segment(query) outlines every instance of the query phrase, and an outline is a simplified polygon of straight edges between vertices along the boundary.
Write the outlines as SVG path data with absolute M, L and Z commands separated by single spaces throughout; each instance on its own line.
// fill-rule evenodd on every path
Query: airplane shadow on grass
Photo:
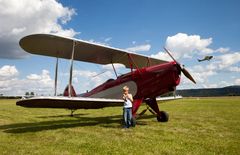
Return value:
M 6 133 L 20 133 L 33 132 L 37 132 L 47 130 L 52 130 L 64 128 L 84 127 L 85 126 L 98 126 L 108 128 L 122 128 L 122 115 L 109 116 L 103 117 L 79 117 L 79 115 L 74 115 L 74 117 L 70 117 L 74 119 L 75 120 L 70 119 L 70 120 L 65 119 L 63 120 L 57 120 L 45 121 L 29 123 L 19 123 L 4 125 L 0 126 L 0 130 L 1 130 Z M 152 118 L 156 116 L 150 115 L 145 115 L 140 117 L 137 120 L 137 126 L 140 125 L 147 125 L 146 121 L 141 121 L 141 119 Z M 59 115 L 60 118 L 64 117 L 64 115 Z M 46 116 L 46 118 L 49 117 L 54 117 L 52 116 Z M 69 115 L 65 115 L 65 117 L 69 117 Z M 56 117 L 58 116 L 53 116 Z

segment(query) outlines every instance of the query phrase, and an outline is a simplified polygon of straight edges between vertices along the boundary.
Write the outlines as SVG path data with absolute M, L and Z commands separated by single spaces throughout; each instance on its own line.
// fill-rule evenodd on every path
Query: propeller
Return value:
M 177 62 L 174 58 L 169 51 L 169 50 L 164 47 L 164 49 L 173 60 L 174 61 L 175 61 L 183 74 L 190 80 L 194 83 L 196 84 L 196 82 L 189 72 L 184 68 L 184 64 L 183 66 L 179 65 L 181 64 Z
M 181 68 L 181 70 L 186 77 L 194 83 L 196 84 L 196 82 L 191 75 L 185 68 Z

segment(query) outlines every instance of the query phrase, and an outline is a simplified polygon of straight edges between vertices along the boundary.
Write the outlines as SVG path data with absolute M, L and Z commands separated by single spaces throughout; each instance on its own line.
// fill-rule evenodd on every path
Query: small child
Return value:
M 128 86 L 124 86 L 123 89 L 123 98 L 124 102 L 123 111 L 124 127 L 125 128 L 129 128 L 131 126 L 132 114 L 132 105 L 133 99 L 132 94 L 129 93 L 129 88 Z

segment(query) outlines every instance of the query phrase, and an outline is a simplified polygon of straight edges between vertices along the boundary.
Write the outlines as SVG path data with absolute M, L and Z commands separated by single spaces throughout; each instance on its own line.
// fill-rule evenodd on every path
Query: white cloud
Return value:
M 112 72 L 112 71 L 107 70 L 100 72 L 93 71 L 89 70 L 75 69 L 73 71 L 73 85 L 77 93 L 87 92 L 86 91 L 86 90 L 90 90 L 101 84 L 107 80 L 111 78 L 115 78 L 113 73 Z M 66 73 L 62 73 L 58 74 L 60 75 L 59 79 L 67 79 L 67 81 L 69 77 L 69 73 L 67 72 Z M 63 87 L 66 88 L 64 87 L 68 84 L 68 80 Z M 64 83 L 65 82 L 61 83 L 64 84 Z M 61 78 L 62 77 L 64 78 Z
M 4 66 L 0 68 L 0 90 L 1 94 L 8 95 L 24 95 L 26 91 L 27 92 L 34 92 L 35 94 L 42 95 L 53 95 L 54 91 L 54 80 L 51 78 L 50 73 L 48 70 L 42 70 L 40 74 L 35 74 L 37 73 L 27 75 L 25 78 L 19 78 L 19 72 L 16 68 L 15 66 Z M 90 90 L 101 84 L 107 80 L 107 79 L 112 78 L 114 77 L 113 73 L 109 71 L 105 71 L 104 73 L 100 74 L 98 72 L 87 70 L 74 70 L 73 73 L 73 85 L 77 93 L 81 93 L 86 91 L 87 89 Z M 62 93 L 65 87 L 68 83 L 68 79 L 69 73 L 65 73 L 61 74 L 60 72 L 58 79 L 58 93 Z
M 165 52 L 159 52 L 156 54 L 152 54 L 150 57 L 156 58 L 161 60 L 172 61 L 173 61 L 169 55 Z
M 104 42 L 96 41 L 93 39 L 89 39 L 91 40 L 87 40 L 91 43 L 92 43 L 100 45 L 109 46 L 108 43 Z
M 222 69 L 230 66 L 239 62 L 240 62 L 240 52 L 236 52 L 234 53 L 224 54 L 220 56 L 219 56 L 216 58 L 221 61 L 218 62 L 219 69 Z
M 188 58 L 192 58 L 193 55 L 202 55 L 209 54 L 215 52 L 214 50 L 208 47 L 212 42 L 212 38 L 203 39 L 198 35 L 190 35 L 183 33 L 179 33 L 173 36 L 168 36 L 166 40 L 165 47 L 169 50 L 175 59 Z M 157 53 L 152 55 L 151 56 L 156 58 L 165 60 L 170 61 L 172 60 L 166 52 L 163 52 L 161 51 Z
M 190 35 L 183 33 L 181 33 L 175 34 L 177 35 L 167 37 L 166 44 L 166 48 L 170 50 L 175 58 L 178 59 L 182 57 L 187 58 L 185 57 L 189 57 L 196 53 L 199 54 L 208 54 L 213 52 L 214 51 L 207 47 L 212 43 L 212 38 L 203 39 L 198 35 Z
M 142 44 L 144 45 L 139 45 L 132 47 L 127 48 L 126 50 L 129 51 L 134 52 L 138 52 L 149 51 L 151 47 L 151 45 L 149 44 Z
M 42 73 L 41 73 L 39 82 L 44 84 L 45 86 L 52 87 L 53 85 L 53 81 L 50 76 L 50 72 L 47 70 L 42 70 Z M 33 80 L 35 80 L 34 78 Z
M 96 86 L 100 84 L 109 78 L 110 78 L 114 75 L 109 71 L 107 71 L 102 74 L 100 74 L 94 71 L 86 70 L 74 70 L 73 72 L 73 76 L 76 77 L 80 78 L 84 77 L 82 78 L 88 78 L 91 82 L 89 83 L 93 82 L 93 86 Z
M 86 70 L 74 70 L 73 73 L 73 80 L 75 77 L 75 84 L 78 85 L 80 84 L 81 85 L 81 89 L 75 88 L 78 89 L 78 92 L 85 92 L 86 89 L 90 90 L 101 84 L 107 80 L 114 77 L 114 76 L 111 71 L 106 71 L 100 74 L 94 71 Z M 67 75 L 66 73 L 65 75 Z
M 226 81 L 221 81 L 217 83 L 210 83 L 208 82 L 202 83 L 201 88 L 220 88 L 228 86 L 233 85 L 233 83 L 230 83 Z
M 240 67 L 233 66 L 235 67 L 229 67 L 229 71 L 234 72 L 240 72 Z
M 36 74 L 31 74 L 27 76 L 27 79 L 32 80 L 40 80 L 41 78 L 41 76 Z
M 60 35 L 72 37 L 78 33 L 72 29 L 66 29 L 62 27 L 62 24 L 65 24 L 72 19 L 70 18 L 75 14 L 75 10 L 71 8 L 65 7 L 59 2 L 55 0 L 18 0 L 20 1 L 12 0 L 2 1 L 0 3 L 0 17 L 1 21 L 0 26 L 0 58 L 20 58 L 25 57 L 27 53 L 21 50 L 18 44 L 19 40 L 24 36 L 35 33 L 54 33 Z
M 216 52 L 225 53 L 230 51 L 230 48 L 225 48 L 221 47 L 215 50 Z
M 18 71 L 15 66 L 4 65 L 4 66 L 0 68 L 0 80 L 5 80 L 9 79 L 14 78 L 18 75 Z
M 125 68 L 125 65 L 117 63 L 115 63 L 113 64 L 115 69 Z M 108 64 L 106 65 L 102 65 L 102 68 L 108 70 L 113 70 L 112 64 Z
M 112 37 L 109 37 L 104 39 L 105 42 L 110 42 L 108 41 L 112 40 Z
M 216 72 L 210 68 L 206 68 L 202 66 L 198 65 L 195 65 L 197 66 L 193 66 L 192 68 L 186 68 L 188 69 L 190 73 L 193 77 L 197 83 L 198 84 L 202 85 L 203 84 L 207 82 L 209 78 L 210 77 L 217 74 L 217 72 Z M 188 84 L 189 84 L 192 82 L 188 80 L 186 81 L 184 82 Z
M 240 85 L 240 79 L 235 79 L 235 83 L 236 85 Z
M 221 81 L 220 82 L 218 85 L 220 87 L 224 87 L 229 86 L 234 84 L 227 81 L 223 81 L 225 80 Z
M 40 95 L 42 94 L 46 95 L 54 93 L 53 92 L 54 81 L 51 78 L 48 70 L 42 70 L 42 73 L 38 75 L 39 74 L 31 74 L 26 77 L 27 78 L 19 79 L 18 75 L 19 71 L 17 70 L 15 66 L 3 66 L 0 70 L 0 90 L 1 94 L 8 95 L 24 95 L 26 91 L 27 92 L 34 92 Z
M 97 73 L 93 71 L 85 70 L 74 70 L 73 72 L 73 76 L 81 76 L 88 77 L 92 77 L 96 75 L 97 75 Z

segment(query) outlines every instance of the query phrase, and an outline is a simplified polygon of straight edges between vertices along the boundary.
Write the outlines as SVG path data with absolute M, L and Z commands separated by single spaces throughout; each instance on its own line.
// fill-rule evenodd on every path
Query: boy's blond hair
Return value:
M 124 90 L 129 90 L 129 87 L 128 86 L 124 86 L 123 89 Z

